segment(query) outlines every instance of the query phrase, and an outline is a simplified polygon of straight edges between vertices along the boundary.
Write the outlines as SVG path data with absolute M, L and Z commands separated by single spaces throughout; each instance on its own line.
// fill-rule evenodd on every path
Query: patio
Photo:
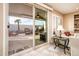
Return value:
M 11 55 L 17 52 L 21 51 L 25 49 L 27 49 L 33 46 L 33 35 L 32 34 L 28 35 L 22 34 L 18 34 L 20 35 L 14 36 L 9 37 L 9 50 L 8 54 Z

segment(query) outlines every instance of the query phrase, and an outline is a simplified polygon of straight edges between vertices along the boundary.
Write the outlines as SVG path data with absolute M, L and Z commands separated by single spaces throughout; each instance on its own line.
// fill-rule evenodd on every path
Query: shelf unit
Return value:
M 74 31 L 75 33 L 79 33 L 79 14 L 75 15 L 74 16 Z

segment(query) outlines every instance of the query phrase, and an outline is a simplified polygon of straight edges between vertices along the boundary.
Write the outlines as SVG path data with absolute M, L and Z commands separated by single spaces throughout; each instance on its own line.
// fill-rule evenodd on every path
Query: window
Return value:
M 19 52 L 25 49 L 27 49 L 33 47 L 33 19 L 29 18 L 26 18 L 14 16 L 9 16 L 8 24 L 9 24 L 8 32 L 9 36 L 9 49 L 8 54 L 11 55 L 15 53 Z M 13 53 L 13 51 L 14 51 L 14 52 Z
M 24 18 L 13 16 L 9 16 L 9 24 L 17 24 L 15 21 L 15 20 L 20 19 L 20 25 L 33 25 L 33 20 L 29 18 Z
M 58 25 L 62 24 L 61 21 L 60 17 L 58 16 L 53 16 L 54 22 L 54 29 L 58 30 L 57 29 Z

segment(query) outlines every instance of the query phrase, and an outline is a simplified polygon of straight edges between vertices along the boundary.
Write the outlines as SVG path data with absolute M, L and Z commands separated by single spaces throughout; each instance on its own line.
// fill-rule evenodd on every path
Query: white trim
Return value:
M 33 48 L 35 48 L 35 8 L 33 4 Z
M 3 57 L 5 54 L 5 16 L 6 18 L 5 13 L 5 4 L 3 4 L 4 8 L 3 6 Z
M 35 46 L 35 49 L 37 49 L 49 43 L 46 43 L 48 42 Z
M 7 3 L 5 4 L 4 2 L 3 7 L 3 56 L 7 55 L 6 56 L 8 55 L 8 32 L 7 25 L 8 21 L 7 23 L 8 17 L 8 4 Z
M 53 11 L 53 8 L 48 7 L 48 6 L 42 3 L 35 3 L 49 10 Z
M 49 11 L 48 9 L 48 42 L 49 44 L 52 37 L 53 33 L 52 35 L 52 27 L 53 21 L 52 23 L 53 18 L 52 20 L 53 14 L 52 16 L 52 11 Z
M 48 27 L 47 34 L 47 39 L 48 41 L 47 42 L 49 43 L 49 10 L 47 13 L 47 29 Z

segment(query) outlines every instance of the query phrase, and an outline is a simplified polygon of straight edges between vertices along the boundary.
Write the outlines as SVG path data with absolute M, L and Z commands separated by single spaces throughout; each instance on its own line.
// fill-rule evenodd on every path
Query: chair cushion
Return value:
M 70 36 L 72 34 L 69 32 L 65 32 L 63 33 L 67 36 Z

